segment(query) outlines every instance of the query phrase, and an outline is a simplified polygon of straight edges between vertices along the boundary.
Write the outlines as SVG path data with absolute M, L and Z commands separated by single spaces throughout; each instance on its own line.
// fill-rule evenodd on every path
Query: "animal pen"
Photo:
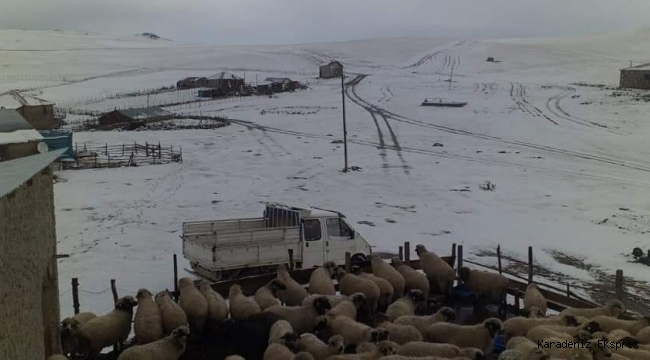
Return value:
M 110 144 L 89 146 L 85 143 L 80 145 L 75 143 L 74 151 L 75 159 L 72 161 L 62 163 L 64 169 L 108 168 L 128 166 L 153 165 L 181 162 L 183 160 L 181 147 L 175 149 L 173 146 L 165 147 L 160 144 L 150 144 L 146 142 L 143 146 L 142 144 L 135 143 L 108 145 Z

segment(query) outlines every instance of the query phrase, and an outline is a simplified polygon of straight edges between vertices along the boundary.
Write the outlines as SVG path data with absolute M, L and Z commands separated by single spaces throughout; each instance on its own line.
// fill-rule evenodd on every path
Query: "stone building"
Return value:
M 58 327 L 60 322 L 56 233 L 54 205 L 53 176 L 49 166 L 65 149 L 24 157 L 0 163 L 0 280 L 0 359 L 23 360 L 39 360 L 60 352 L 59 334 Z
M 620 88 L 629 88 L 650 90 L 650 63 L 641 65 L 620 70 Z
M 26 156 L 33 155 L 38 153 L 38 144 L 43 141 L 42 135 L 31 126 L 19 113 L 14 110 L 4 109 L 0 109 L 0 162 Z
M 23 95 L 16 91 L 10 91 L 0 95 L 0 109 L 11 109 L 17 111 L 30 124 L 37 130 L 49 130 L 59 128 L 63 124 L 61 120 L 55 118 L 54 113 L 54 104 L 45 100 L 31 96 Z
M 327 79 L 330 78 L 341 77 L 343 72 L 343 66 L 340 62 L 333 60 L 328 63 L 320 65 L 319 70 L 319 77 Z

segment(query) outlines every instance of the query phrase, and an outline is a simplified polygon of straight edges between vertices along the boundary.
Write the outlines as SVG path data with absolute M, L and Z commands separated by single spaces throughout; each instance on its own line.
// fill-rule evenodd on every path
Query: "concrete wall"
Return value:
M 36 105 L 34 106 L 23 106 L 18 109 L 18 112 L 37 130 L 48 130 L 55 129 L 59 125 L 54 116 L 54 112 L 53 105 Z
M 342 71 L 342 65 L 340 65 L 336 63 L 331 63 L 333 64 L 324 65 L 320 66 L 319 71 L 320 78 L 328 78 L 341 77 Z
M 650 89 L 650 70 L 621 70 L 620 83 L 620 88 Z
M 16 190 L 0 199 L 0 268 L 0 359 L 23 360 L 37 360 L 44 359 L 51 354 L 60 352 L 58 341 L 59 305 L 55 223 L 52 173 L 47 168 Z
M 38 152 L 37 147 L 39 142 L 35 141 L 30 142 L 0 145 L 0 162 L 37 154 Z

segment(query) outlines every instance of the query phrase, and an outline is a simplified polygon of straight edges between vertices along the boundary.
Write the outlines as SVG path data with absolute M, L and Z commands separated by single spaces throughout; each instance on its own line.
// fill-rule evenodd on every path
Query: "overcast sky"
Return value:
M 650 0 L 331 0 L 327 1 L 317 0 L 0 0 L 0 28 L 47 30 L 53 29 L 96 32 L 121 36 L 144 32 L 153 32 L 161 36 L 180 41 L 228 45 L 245 44 L 273 44 L 323 42 L 385 37 L 433 37 L 442 36 L 503 38 L 510 37 L 569 36 L 593 33 L 622 31 L 650 27 Z

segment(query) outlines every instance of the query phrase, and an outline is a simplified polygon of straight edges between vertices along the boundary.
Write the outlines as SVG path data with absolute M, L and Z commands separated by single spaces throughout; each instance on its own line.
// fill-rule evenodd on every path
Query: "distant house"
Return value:
M 242 91 L 244 87 L 244 79 L 236 76 L 233 74 L 225 71 L 214 75 L 207 77 L 207 87 L 215 88 L 225 93 L 230 93 Z
M 43 141 L 43 137 L 15 110 L 4 109 L 0 109 L 0 162 L 6 161 L 18 158 L 36 154 L 38 153 L 38 144 Z
M 269 81 L 262 81 L 264 82 L 260 82 L 257 86 L 257 93 L 260 94 L 265 95 L 269 95 L 273 93 L 273 85 L 275 84 Z
M 300 86 L 299 82 L 291 80 L 290 78 L 273 77 L 269 77 L 265 79 L 266 82 L 270 82 L 272 85 L 273 92 L 277 92 L 292 91 L 296 90 Z
M 177 88 L 181 89 L 194 88 L 203 87 L 207 86 L 207 78 L 205 77 L 188 77 L 186 78 L 178 81 L 176 85 Z
M 650 63 L 641 65 L 620 70 L 620 88 L 629 88 L 650 90 Z
M 333 60 L 328 63 L 320 65 L 319 70 L 319 77 L 327 79 L 330 78 L 341 77 L 343 72 L 343 66 L 340 62 Z
M 54 117 L 54 104 L 45 100 L 31 96 L 23 95 L 16 91 L 10 91 L 0 95 L 0 109 L 13 109 L 19 113 L 37 130 L 48 130 L 57 128 L 61 126 L 62 122 Z
M 126 127 L 129 129 L 134 129 L 151 122 L 156 122 L 166 120 L 173 118 L 173 115 L 169 112 L 159 107 L 147 107 L 145 108 L 134 108 L 119 110 L 115 110 L 104 114 L 98 118 L 98 125 L 102 128 L 107 128 Z
M 0 163 L 0 245 L 0 278 L 3 282 L 0 291 L 0 359 L 43 359 L 60 352 L 59 329 L 60 314 L 58 276 L 56 230 L 54 205 L 53 176 L 49 166 L 65 150 L 61 150 L 24 157 Z

